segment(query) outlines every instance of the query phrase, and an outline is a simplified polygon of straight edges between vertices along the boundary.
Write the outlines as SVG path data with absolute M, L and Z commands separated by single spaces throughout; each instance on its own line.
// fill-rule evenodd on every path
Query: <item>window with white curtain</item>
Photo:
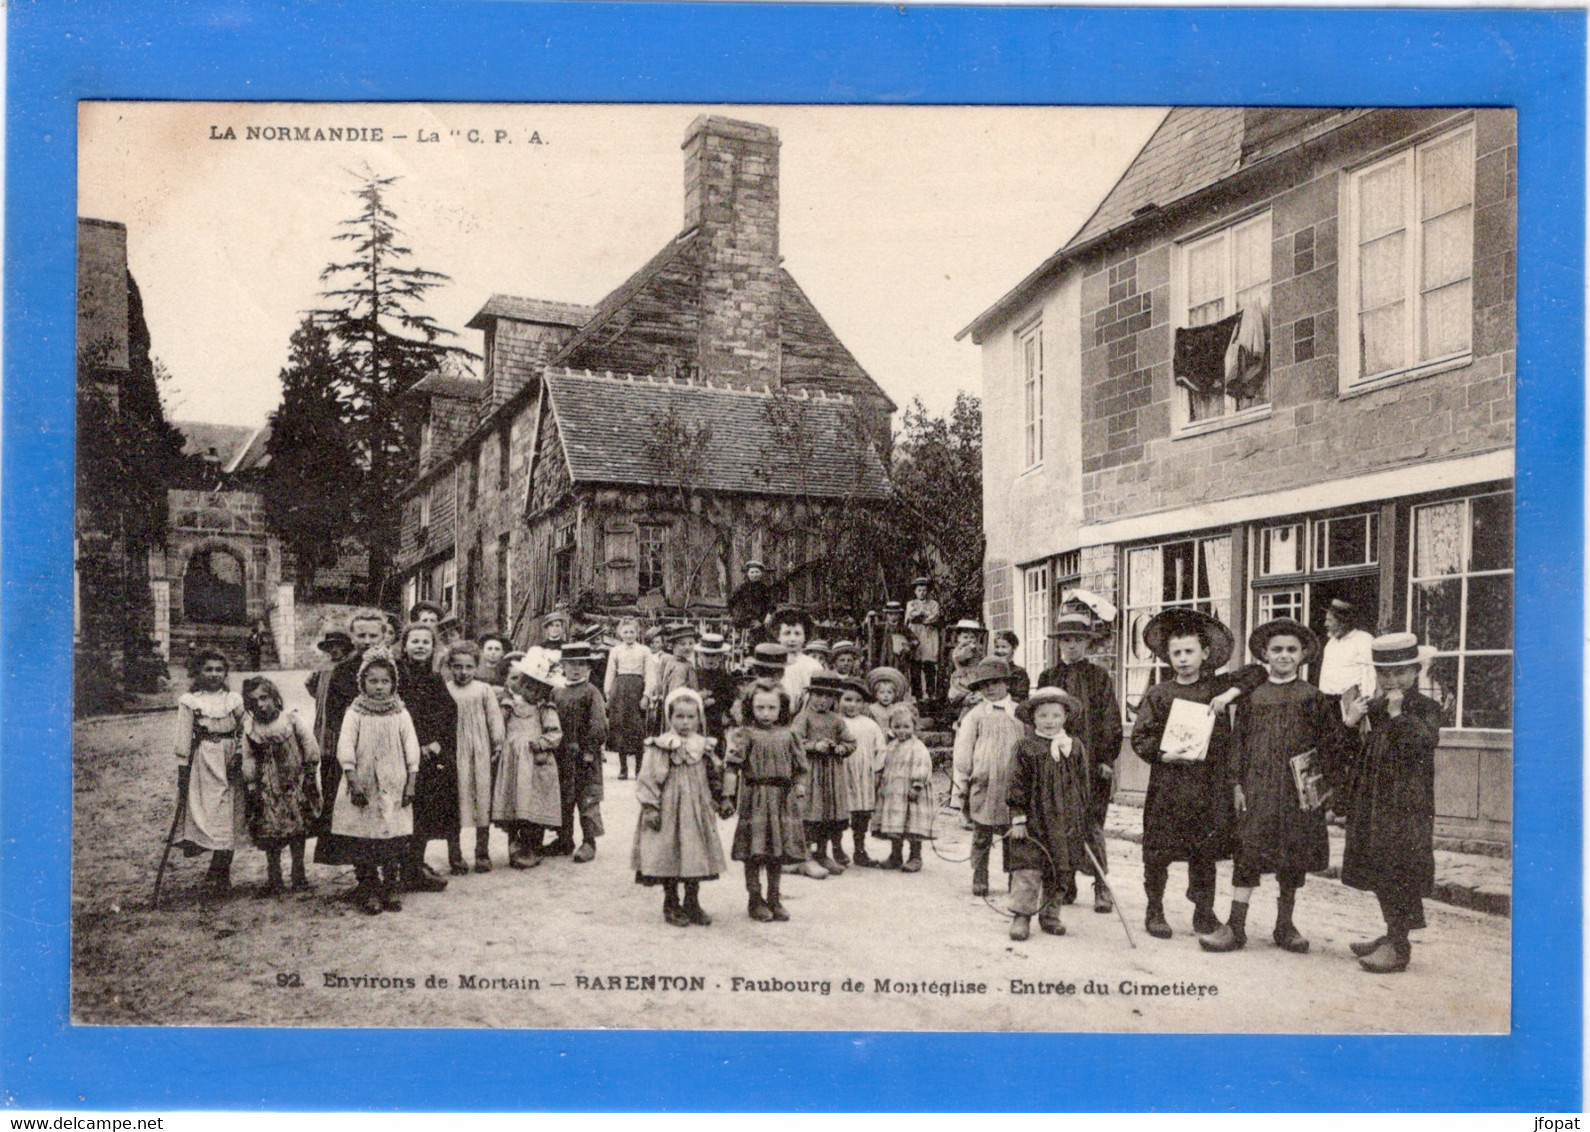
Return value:
M 1031 468 L 1043 462 L 1043 435 L 1044 391 L 1042 327 L 1040 323 L 1031 325 L 1017 334 L 1017 359 L 1023 399 L 1023 418 L 1024 468 Z
M 1421 677 L 1420 690 L 1446 708 L 1448 726 L 1467 729 L 1511 730 L 1513 656 L 1512 647 L 1513 584 L 1512 493 L 1504 491 L 1416 506 L 1412 509 L 1409 629 L 1437 652 Z
M 1156 682 L 1169 676 L 1143 641 L 1143 630 L 1155 615 L 1168 608 L 1193 608 L 1231 624 L 1231 538 L 1229 533 L 1125 549 L 1125 639 L 1122 650 L 1123 702 L 1128 714 L 1134 712 L 1142 696 Z
M 1345 187 L 1341 319 L 1342 388 L 1344 392 L 1408 373 L 1461 360 L 1471 353 L 1473 324 L 1474 132 L 1470 125 L 1407 149 L 1350 174 Z
M 1239 311 L 1252 312 L 1263 321 L 1266 365 L 1268 371 L 1271 264 L 1271 214 L 1267 212 L 1187 243 L 1181 247 L 1182 283 L 1187 308 L 1184 326 L 1193 327 L 1215 323 Z M 1242 399 L 1220 391 L 1207 396 L 1178 385 L 1174 392 L 1182 426 L 1232 415 L 1270 403 L 1270 379 L 1267 371 L 1262 383 L 1252 397 Z
M 1023 629 L 1021 633 L 1023 653 L 1022 666 L 1034 676 L 1042 672 L 1047 665 L 1046 649 L 1051 607 L 1050 568 L 1048 562 L 1023 570 Z

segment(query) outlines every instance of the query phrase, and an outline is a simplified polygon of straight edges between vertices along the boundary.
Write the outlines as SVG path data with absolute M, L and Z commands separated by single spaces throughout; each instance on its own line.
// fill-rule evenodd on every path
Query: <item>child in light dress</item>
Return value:
M 459 800 L 459 820 L 461 828 L 474 828 L 474 872 L 481 873 L 492 871 L 489 846 L 494 771 L 500 759 L 504 736 L 504 722 L 496 687 L 475 678 L 480 656 L 479 647 L 467 639 L 456 642 L 450 647 L 446 664 L 449 679 L 448 690 L 456 703 L 458 715 L 456 753 Z M 461 858 L 452 860 L 452 871 L 457 875 L 461 873 L 463 863 Z
M 192 689 L 179 698 L 176 725 L 175 754 L 178 765 L 178 790 L 184 801 L 184 819 L 173 844 L 191 858 L 207 851 L 212 854 L 204 894 L 207 899 L 224 899 L 230 892 L 230 872 L 235 849 L 247 840 L 247 819 L 241 781 L 241 735 L 245 707 L 240 696 L 228 687 L 230 663 L 220 651 L 205 649 L 194 655 Z
M 506 739 L 493 793 L 492 812 L 494 822 L 509 834 L 510 866 L 517 869 L 533 868 L 541 864 L 539 849 L 545 829 L 560 829 L 562 818 L 560 774 L 556 756 L 563 739 L 561 723 L 552 701 L 554 689 L 563 679 L 553 674 L 553 653 L 535 646 L 509 668 L 503 696 L 506 707 Z
M 886 738 L 883 730 L 866 710 L 870 694 L 864 681 L 853 676 L 844 678 L 844 690 L 840 693 L 839 710 L 847 733 L 856 746 L 846 759 L 844 771 L 846 796 L 853 847 L 852 860 L 858 867 L 873 868 L 881 864 L 867 853 L 866 838 L 876 805 L 877 777 L 883 766 Z
M 331 836 L 338 844 L 339 859 L 353 862 L 359 884 L 355 899 L 362 910 L 371 915 L 403 909 L 396 893 L 413 825 L 412 805 L 421 754 L 413 721 L 397 693 L 398 667 L 388 651 L 379 646 L 366 651 L 359 672 L 360 693 L 344 715 L 336 756 L 343 773 L 333 809 Z
M 931 783 L 932 767 L 931 755 L 924 743 L 916 737 L 916 716 L 911 704 L 895 704 L 888 714 L 891 739 L 885 750 L 883 766 L 878 779 L 874 835 L 892 842 L 890 855 L 880 868 L 915 873 L 922 869 L 922 841 L 931 840 L 936 803 Z M 909 846 L 909 860 L 903 859 L 905 846 Z
M 681 688 L 671 692 L 662 707 L 668 730 L 647 741 L 637 778 L 637 796 L 641 806 L 631 861 L 639 884 L 664 886 L 663 917 L 673 926 L 708 925 L 713 921 L 698 902 L 701 881 L 716 879 L 725 867 L 725 857 L 716 827 L 718 818 L 733 811 L 723 803 L 722 768 L 717 756 L 715 741 L 701 732 L 705 709 L 701 695 L 692 689 Z

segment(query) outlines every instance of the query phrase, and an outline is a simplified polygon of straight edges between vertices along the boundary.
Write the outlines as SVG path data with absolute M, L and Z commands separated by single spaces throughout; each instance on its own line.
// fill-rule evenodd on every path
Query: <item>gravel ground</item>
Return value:
M 1193 938 L 1180 868 L 1173 870 L 1168 908 L 1175 939 L 1147 938 L 1137 846 L 1111 840 L 1111 874 L 1138 946 L 1129 948 L 1120 920 L 1079 906 L 1065 909 L 1066 936 L 1009 941 L 996 853 L 996 907 L 969 894 L 968 850 L 969 836 L 949 814 L 920 874 L 856 870 L 819 882 L 791 876 L 784 884 L 790 924 L 749 921 L 738 868 L 702 888 L 713 926 L 678 929 L 662 923 L 659 891 L 635 885 L 628 862 L 638 806 L 610 760 L 604 814 L 610 833 L 589 865 L 558 858 L 526 873 L 507 869 L 501 832 L 493 833 L 494 872 L 454 879 L 446 893 L 407 895 L 403 912 L 367 918 L 341 898 L 352 888 L 351 872 L 311 866 L 314 891 L 275 899 L 252 896 L 264 875 L 263 854 L 243 849 L 234 868 L 237 895 L 215 908 L 196 899 L 206 859 L 173 858 L 159 911 L 147 906 L 173 796 L 172 712 L 82 722 L 75 731 L 72 1013 L 78 1023 L 126 1024 L 784 1029 L 1506 1033 L 1509 1025 L 1510 923 L 1506 919 L 1430 902 L 1409 972 L 1388 978 L 1360 972 L 1346 944 L 1380 933 L 1374 898 L 1315 877 L 1300 894 L 1297 921 L 1314 948 L 1302 957 L 1270 945 L 1275 889 L 1268 882 L 1255 899 L 1247 950 L 1231 955 L 1205 955 Z M 281 686 L 300 711 L 312 712 L 299 673 L 277 673 Z M 1218 910 L 1229 900 L 1229 866 L 1224 866 Z M 445 864 L 443 846 L 433 842 L 430 862 Z M 720 827 L 727 848 L 733 821 Z

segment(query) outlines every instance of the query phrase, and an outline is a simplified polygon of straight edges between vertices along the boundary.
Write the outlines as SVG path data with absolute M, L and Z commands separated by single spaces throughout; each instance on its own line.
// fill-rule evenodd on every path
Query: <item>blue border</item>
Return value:
M 1581 1108 L 1581 716 L 1585 15 L 1581 12 L 1103 10 L 451 3 L 289 5 L 261 0 L 65 4 L 20 0 L 9 11 L 3 490 L 3 570 L 0 820 L 0 1071 L 7 1106 L 74 1108 L 701 1108 L 1415 1109 L 1577 1111 Z M 71 1028 L 67 1023 L 69 877 L 75 104 L 79 98 L 765 102 L 1494 104 L 1520 110 L 1518 577 L 1514 1033 L 1506 1039 L 562 1033 L 450 1031 L 364 1032 Z M 389 1067 L 381 1092 L 335 1067 L 370 1054 Z

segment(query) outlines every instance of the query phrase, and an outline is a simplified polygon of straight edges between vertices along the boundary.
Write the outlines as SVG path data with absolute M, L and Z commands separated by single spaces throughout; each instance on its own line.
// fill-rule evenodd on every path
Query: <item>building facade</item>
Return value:
M 553 608 L 577 608 L 589 615 L 717 616 L 752 556 L 790 577 L 794 598 L 808 588 L 814 549 L 805 542 L 815 512 L 880 498 L 893 404 L 833 333 L 782 263 L 779 247 L 779 142 L 775 129 L 704 115 L 691 124 L 684 141 L 684 224 L 678 236 L 594 307 L 495 294 L 468 325 L 483 332 L 484 380 L 432 376 L 412 390 L 429 404 L 419 474 L 405 497 L 398 567 L 407 604 L 424 597 L 457 614 L 472 634 L 494 629 L 527 643 Z
M 1353 602 L 1372 631 L 1411 630 L 1437 651 L 1421 686 L 1448 711 L 1437 767 L 1438 831 L 1452 837 L 1505 842 L 1510 837 L 1512 744 L 1512 508 L 1515 384 L 1516 120 L 1509 110 L 1181 108 L 1172 111 L 1078 235 L 966 330 L 982 346 L 987 401 L 985 506 L 989 543 L 986 567 L 991 623 L 1026 627 L 1029 667 L 1042 661 L 1032 642 L 1069 585 L 1107 595 L 1121 611 L 1101 660 L 1114 672 L 1128 717 L 1150 683 L 1164 676 L 1140 640 L 1145 622 L 1163 608 L 1188 605 L 1219 615 L 1243 640 L 1251 627 L 1278 615 L 1298 618 L 1323 634 L 1324 609 L 1334 597 Z M 1240 330 L 1213 382 L 1193 363 L 1194 333 L 1241 313 Z M 1142 789 L 1147 768 L 1125 752 L 1121 788 Z M 1178 330 L 1188 351 L 1175 363 Z

